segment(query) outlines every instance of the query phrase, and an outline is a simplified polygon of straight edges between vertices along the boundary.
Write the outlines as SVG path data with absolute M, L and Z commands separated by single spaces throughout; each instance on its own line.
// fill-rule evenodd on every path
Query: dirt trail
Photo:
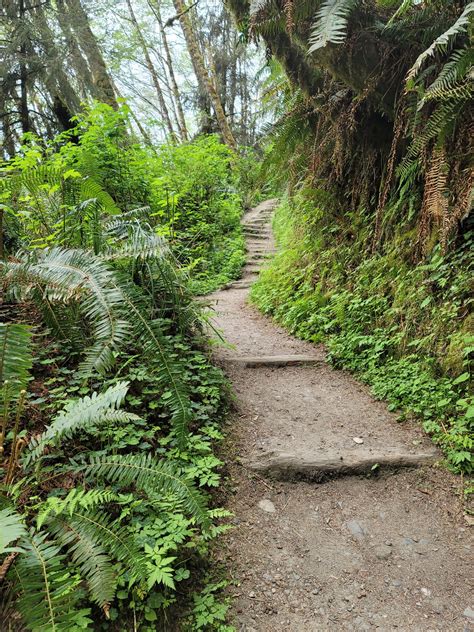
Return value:
M 324 362 L 324 349 L 295 339 L 247 304 L 248 287 L 274 246 L 269 223 L 274 204 L 268 200 L 246 215 L 244 224 L 248 240 L 249 262 L 242 280 L 213 295 L 217 312 L 216 322 L 234 348 L 220 350 L 217 355 L 233 383 L 237 398 L 232 424 L 229 468 L 234 492 L 228 506 L 233 511 L 235 528 L 226 536 L 221 553 L 236 579 L 234 612 L 239 632 L 301 632 L 351 630 L 474 631 L 474 617 L 472 536 L 463 518 L 461 503 L 455 493 L 460 482 L 439 467 L 421 464 L 440 457 L 416 425 L 399 424 L 383 403 L 374 400 L 366 388 L 344 372 L 334 370 Z M 378 466 L 395 456 L 401 464 L 419 461 L 418 468 L 384 469 Z M 323 470 L 328 462 L 346 476 L 327 479 Z M 308 364 L 293 365 L 283 356 L 307 356 Z M 362 462 L 374 473 L 353 475 Z M 266 358 L 261 366 L 258 358 L 279 356 L 277 364 Z

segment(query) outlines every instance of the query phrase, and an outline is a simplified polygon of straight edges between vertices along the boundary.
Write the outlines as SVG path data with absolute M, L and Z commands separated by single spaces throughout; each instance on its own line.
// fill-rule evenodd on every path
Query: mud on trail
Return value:
M 269 200 L 247 214 L 244 221 L 249 257 L 243 279 L 211 296 L 217 311 L 216 322 L 233 348 L 219 350 L 216 355 L 234 384 L 237 406 L 231 422 L 229 469 L 234 492 L 227 507 L 235 514 L 233 529 L 225 536 L 220 552 L 235 579 L 233 612 L 239 632 L 307 632 L 333 630 L 474 631 L 473 542 L 458 496 L 459 480 L 435 464 L 440 457 L 425 434 L 414 424 L 399 424 L 383 403 L 374 400 L 366 387 L 344 372 L 334 370 L 325 362 L 324 349 L 293 338 L 247 303 L 248 288 L 274 247 L 269 221 L 275 203 Z

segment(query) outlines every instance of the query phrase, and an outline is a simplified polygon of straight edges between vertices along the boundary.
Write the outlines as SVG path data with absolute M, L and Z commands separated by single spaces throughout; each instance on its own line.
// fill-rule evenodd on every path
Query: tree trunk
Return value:
M 100 100 L 101 96 L 98 92 L 89 65 L 80 48 L 67 17 L 62 6 L 63 2 L 60 0 L 56 14 L 57 19 L 66 42 L 69 51 L 72 64 L 79 81 L 83 83 L 83 88 L 82 92 L 84 97 L 89 94 L 94 98 Z
M 76 37 L 88 61 L 95 87 L 101 97 L 102 101 L 110 105 L 116 110 L 118 106 L 112 82 L 107 70 L 106 64 L 96 38 L 91 28 L 87 14 L 82 5 L 81 0 L 66 0 L 67 10 L 67 18 Z M 59 10 L 66 5 L 64 0 L 58 0 Z
M 80 111 L 80 100 L 68 77 L 63 68 L 62 59 L 63 55 L 57 48 L 54 34 L 48 24 L 43 7 L 38 5 L 33 10 L 41 44 L 45 54 L 45 58 L 40 58 L 34 47 L 30 43 L 28 53 L 30 58 L 36 62 L 39 74 L 53 102 L 53 109 L 63 130 L 73 127 L 70 122 L 71 117 Z
M 222 103 L 212 77 L 207 69 L 195 35 L 190 17 L 183 0 L 173 0 L 174 6 L 179 18 L 182 28 L 190 57 L 198 80 L 205 88 L 212 104 L 223 139 L 226 144 L 234 150 L 236 147 L 236 143 L 223 109 Z
M 28 107 L 27 81 L 28 75 L 26 64 L 26 41 L 23 39 L 20 46 L 20 100 L 19 105 L 21 124 L 23 133 L 28 133 L 31 129 Z M 24 21 L 25 15 L 25 5 L 24 0 L 20 0 L 19 5 L 19 12 L 20 24 Z
M 166 62 L 171 83 L 172 92 L 177 112 L 180 134 L 183 141 L 188 140 L 188 132 L 181 100 L 181 96 L 179 90 L 174 71 L 172 58 L 165 30 L 161 16 L 161 14 L 158 2 L 150 2 L 150 5 L 156 17 L 159 27 L 165 54 Z
M 156 70 L 150 56 L 148 48 L 138 23 L 130 0 L 126 0 L 132 22 L 144 55 L 147 68 L 150 74 L 159 102 L 162 115 L 169 132 L 173 140 L 176 140 L 176 134 L 172 124 L 168 109 Z

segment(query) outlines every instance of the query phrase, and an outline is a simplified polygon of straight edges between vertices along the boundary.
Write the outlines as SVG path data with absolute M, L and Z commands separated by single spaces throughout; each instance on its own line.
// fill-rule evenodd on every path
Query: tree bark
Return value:
M 63 129 L 69 129 L 71 125 L 70 120 L 80 109 L 80 99 L 72 85 L 68 76 L 64 70 L 62 62 L 63 55 L 57 48 L 54 34 L 49 26 L 42 6 L 38 5 L 33 11 L 40 41 L 45 54 L 45 59 L 39 57 L 34 47 L 30 43 L 28 52 L 31 59 L 35 60 L 38 73 L 51 97 L 53 104 L 53 109 Z
M 167 128 L 173 140 L 176 140 L 176 134 L 172 124 L 167 105 L 163 93 L 158 75 L 151 59 L 147 45 L 137 20 L 130 0 L 126 0 L 131 20 L 144 55 L 146 66 L 150 74 L 158 99 L 160 105 L 160 109 Z
M 165 29 L 164 27 L 158 2 L 150 2 L 149 3 L 154 13 L 158 23 L 162 40 L 168 72 L 170 79 L 172 92 L 176 108 L 181 138 L 184 141 L 188 140 L 188 132 L 186 123 L 180 94 L 174 71 L 172 58 L 167 38 Z
M 19 105 L 22 130 L 24 134 L 30 131 L 31 129 L 28 106 L 28 102 L 27 83 L 28 75 L 26 63 L 26 41 L 23 39 L 20 45 L 20 100 Z M 19 0 L 19 13 L 20 25 L 25 20 L 25 4 L 24 0 Z
M 210 73 L 206 68 L 203 56 L 199 47 L 193 28 L 189 13 L 186 12 L 186 7 L 183 0 L 172 0 L 181 24 L 188 50 L 197 78 L 206 89 L 213 107 L 216 117 L 218 125 L 225 143 L 234 150 L 236 147 L 236 143 L 225 114 L 216 86 Z
M 67 16 L 61 6 L 62 2 L 58 5 L 58 9 L 56 12 L 56 16 L 67 45 L 71 57 L 72 65 L 79 80 L 83 85 L 83 96 L 90 94 L 93 98 L 100 100 L 102 95 L 98 93 L 89 65 L 79 46 Z
M 58 0 L 59 11 L 63 7 L 67 6 L 67 18 L 88 61 L 92 76 L 95 88 L 101 96 L 101 100 L 116 109 L 118 106 L 111 79 L 108 73 L 106 64 L 96 38 L 91 29 L 88 16 L 80 0 Z

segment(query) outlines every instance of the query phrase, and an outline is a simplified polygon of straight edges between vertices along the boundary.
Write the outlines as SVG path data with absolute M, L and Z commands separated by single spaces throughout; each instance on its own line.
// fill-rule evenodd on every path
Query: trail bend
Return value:
M 457 494 L 459 480 L 434 464 L 441 458 L 417 424 L 399 424 L 383 403 L 373 400 L 367 388 L 345 372 L 333 370 L 325 361 L 324 347 L 298 341 L 247 303 L 249 286 L 275 249 L 269 221 L 276 202 L 270 199 L 246 214 L 243 225 L 247 237 L 248 261 L 243 278 L 211 296 L 216 310 L 215 322 L 233 348 L 222 348 L 215 354 L 232 381 L 236 397 L 227 452 L 232 490 L 227 507 L 234 513 L 234 527 L 224 538 L 218 556 L 226 561 L 235 582 L 233 611 L 239 632 L 307 632 L 348 630 L 459 631 L 474 631 L 472 540 Z

